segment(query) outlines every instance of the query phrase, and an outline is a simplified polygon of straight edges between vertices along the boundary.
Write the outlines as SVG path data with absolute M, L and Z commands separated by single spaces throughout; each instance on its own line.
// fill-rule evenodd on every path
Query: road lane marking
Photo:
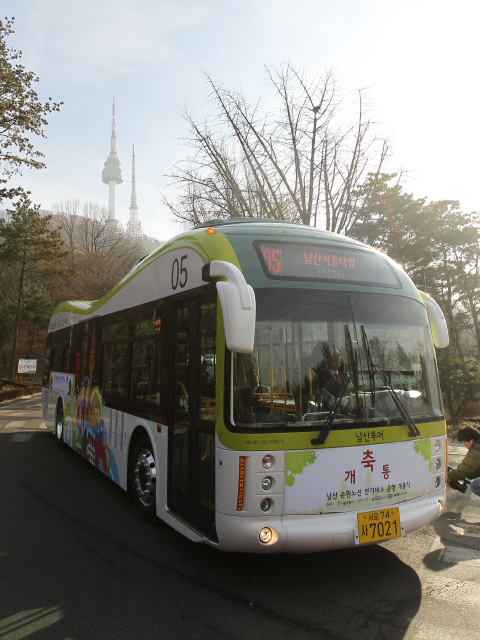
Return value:
M 31 418 L 36 417 L 42 417 L 44 413 L 40 412 L 28 412 L 24 411 L 20 412 L 11 412 L 13 411 L 5 412 L 1 412 L 0 410 L 0 418 L 9 417 L 27 417 Z
M 14 421 L 13 426 L 9 427 L 13 423 L 9 423 L 3 428 L 5 431 L 20 430 L 36 430 L 42 427 L 36 425 L 30 420 L 26 420 L 28 421 L 23 421 L 23 423 L 19 422 L 17 425 Z
M 4 428 L 7 429 L 14 429 L 23 427 L 25 425 L 26 421 L 12 421 L 8 423 L 7 424 Z
M 20 640 L 36 633 L 59 622 L 65 616 L 60 606 L 54 606 L 49 608 L 45 607 L 41 608 L 21 611 L 14 615 L 0 620 L 0 637 L 5 640 Z

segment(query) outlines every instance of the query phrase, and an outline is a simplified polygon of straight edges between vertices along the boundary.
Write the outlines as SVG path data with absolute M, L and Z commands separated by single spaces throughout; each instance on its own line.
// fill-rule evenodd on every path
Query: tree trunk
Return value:
M 475 333 L 477 344 L 477 349 L 480 356 L 480 325 L 478 316 L 472 296 L 472 292 L 468 290 L 467 292 L 467 296 L 472 317 L 474 325 Z
M 450 418 L 453 424 L 456 424 L 457 421 L 453 403 L 452 395 L 448 392 L 447 391 L 446 396 L 447 404 L 450 415 Z
M 452 289 L 452 280 L 449 274 L 448 266 L 449 266 L 446 248 L 443 246 L 443 258 L 444 274 L 446 285 L 447 293 L 445 302 L 447 315 L 449 321 L 449 325 L 452 347 L 462 361 L 464 360 L 463 353 L 460 345 L 459 334 L 453 311 L 454 311 L 454 307 Z
M 10 364 L 9 377 L 13 380 L 15 369 L 15 364 L 16 354 L 18 335 L 18 329 L 20 320 L 20 316 L 21 306 L 23 298 L 24 279 L 25 271 L 25 263 L 22 264 L 20 279 L 18 294 L 18 300 L 14 323 L 12 352 Z

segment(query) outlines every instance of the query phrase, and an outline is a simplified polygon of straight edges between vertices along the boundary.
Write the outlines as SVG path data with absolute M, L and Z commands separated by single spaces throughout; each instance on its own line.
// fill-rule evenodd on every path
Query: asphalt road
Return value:
M 435 525 L 409 536 L 372 547 L 302 556 L 294 555 L 258 556 L 225 554 L 190 542 L 164 524 L 149 525 L 139 518 L 126 494 L 72 451 L 58 449 L 52 436 L 43 426 L 39 396 L 0 404 L 0 640 L 28 639 L 148 639 L 153 638 L 254 639 L 398 640 L 480 640 L 480 499 L 449 490 L 447 509 Z M 450 458 L 462 459 L 464 448 L 451 446 Z

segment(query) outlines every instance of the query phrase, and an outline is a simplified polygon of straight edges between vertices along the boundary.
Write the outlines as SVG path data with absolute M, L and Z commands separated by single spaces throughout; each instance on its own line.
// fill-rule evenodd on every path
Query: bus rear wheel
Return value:
M 63 406 L 60 401 L 57 406 L 56 412 L 55 427 L 55 435 L 57 444 L 59 448 L 65 448 L 64 437 L 64 417 Z
M 130 483 L 133 499 L 136 507 L 141 516 L 146 520 L 152 522 L 156 521 L 156 493 L 157 473 L 156 464 L 151 443 L 147 434 L 143 434 L 136 443 L 132 454 L 130 469 Z

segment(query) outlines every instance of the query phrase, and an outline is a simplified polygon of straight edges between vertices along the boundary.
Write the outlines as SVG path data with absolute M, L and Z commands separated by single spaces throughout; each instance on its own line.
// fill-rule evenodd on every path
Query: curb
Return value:
M 35 397 L 36 396 L 41 396 L 41 392 L 37 392 L 29 395 L 21 396 L 15 398 L 2 401 L 0 401 L 0 407 L 14 402 L 18 400 L 21 400 Z

